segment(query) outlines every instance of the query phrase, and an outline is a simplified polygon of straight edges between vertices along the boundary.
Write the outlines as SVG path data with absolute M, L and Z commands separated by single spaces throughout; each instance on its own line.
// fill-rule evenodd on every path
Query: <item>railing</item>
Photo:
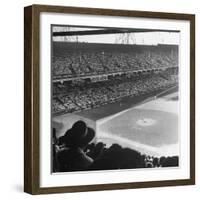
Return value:
M 57 82 L 69 80 L 84 79 L 89 78 L 93 78 L 105 75 L 107 76 L 112 75 L 124 74 L 133 73 L 146 72 L 150 71 L 154 71 L 158 70 L 158 71 L 167 69 L 172 68 L 177 68 L 177 66 L 174 66 L 170 67 L 163 67 L 146 69 L 146 68 L 141 69 L 127 70 L 111 72 L 106 73 L 104 72 L 105 73 L 91 74 L 85 74 L 83 75 L 77 74 L 76 77 L 71 77 L 71 75 L 61 75 L 54 77 L 53 78 L 53 82 Z

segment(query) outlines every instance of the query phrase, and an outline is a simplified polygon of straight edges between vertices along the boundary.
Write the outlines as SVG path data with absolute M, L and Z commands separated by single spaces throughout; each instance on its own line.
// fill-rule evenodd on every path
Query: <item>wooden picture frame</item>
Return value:
M 195 184 L 195 16 L 191 14 L 167 13 L 143 11 L 117 10 L 90 8 L 68 7 L 61 6 L 39 5 L 34 5 L 25 7 L 24 12 L 24 88 L 24 191 L 31 194 L 39 194 L 58 193 L 90 191 L 107 190 L 119 189 L 142 188 L 167 186 L 188 185 Z M 189 22 L 190 26 L 189 30 L 190 42 L 189 50 L 190 54 L 190 113 L 188 117 L 190 120 L 189 146 L 190 144 L 189 157 L 189 178 L 170 180 L 166 180 L 152 181 L 113 183 L 82 185 L 73 186 L 73 185 L 49 187 L 41 187 L 40 182 L 41 175 L 40 168 L 40 146 L 41 142 L 40 137 L 40 128 L 41 124 L 40 117 L 40 112 L 41 108 L 40 101 L 40 56 L 40 41 L 41 43 L 40 32 L 41 25 L 40 16 L 41 12 L 42 13 L 73 14 L 96 16 L 124 17 L 131 18 L 159 19 L 172 20 L 185 21 Z

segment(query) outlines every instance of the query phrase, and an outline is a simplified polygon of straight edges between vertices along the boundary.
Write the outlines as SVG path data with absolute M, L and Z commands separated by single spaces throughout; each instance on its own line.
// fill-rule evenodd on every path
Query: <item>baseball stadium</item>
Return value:
M 109 28 L 89 28 L 62 26 L 52 26 L 52 64 L 51 68 L 52 74 L 51 79 L 52 97 L 51 101 L 52 121 L 52 172 L 59 172 L 80 171 L 91 170 L 103 170 L 146 168 L 179 167 L 179 161 L 178 112 L 179 98 L 178 75 L 179 71 L 178 54 L 178 40 L 179 32 L 171 30 L 160 30 Z M 75 145 L 77 149 L 71 145 L 65 145 L 77 141 L 77 144 L 85 137 L 88 130 L 92 130 L 94 134 L 84 147 Z M 74 134 L 76 137 L 72 135 L 76 123 L 79 122 L 79 127 Z M 77 133 L 82 130 L 85 134 Z

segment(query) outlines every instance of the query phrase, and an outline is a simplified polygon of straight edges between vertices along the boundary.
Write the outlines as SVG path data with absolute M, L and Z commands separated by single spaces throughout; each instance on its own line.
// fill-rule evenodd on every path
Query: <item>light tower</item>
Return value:
M 132 33 L 123 33 L 118 35 L 117 35 L 115 39 L 115 43 L 118 44 L 135 44 L 136 42 L 135 35 Z

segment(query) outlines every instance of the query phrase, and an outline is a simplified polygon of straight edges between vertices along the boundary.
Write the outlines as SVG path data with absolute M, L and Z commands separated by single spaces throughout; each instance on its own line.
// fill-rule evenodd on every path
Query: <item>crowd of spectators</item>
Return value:
M 179 165 L 179 161 L 178 156 L 166 156 L 159 157 L 142 154 L 134 149 L 123 147 L 119 144 L 115 143 L 108 147 L 102 142 L 93 142 L 94 137 L 95 139 L 95 134 L 94 130 L 86 126 L 83 121 L 78 121 L 73 125 L 71 129 L 67 130 L 65 134 L 59 138 L 56 138 L 55 130 L 54 128 L 53 153 L 53 172 L 59 172 L 91 170 L 100 170 L 123 169 L 150 168 L 167 167 L 176 167 Z
M 122 48 L 122 45 L 118 46 L 110 45 L 111 51 L 104 44 L 100 49 L 100 46 L 94 46 L 92 51 L 91 46 L 80 44 L 78 46 L 66 43 L 54 43 L 53 54 L 53 80 L 61 80 L 66 79 L 63 84 L 53 81 L 53 90 L 52 109 L 53 113 L 72 112 L 88 109 L 100 106 L 108 103 L 117 101 L 128 96 L 137 96 L 149 93 L 156 90 L 168 87 L 178 82 L 178 50 L 171 47 L 151 47 L 152 49 L 141 47 L 137 50 L 133 50 L 140 47 L 137 47 L 127 50 L 126 49 L 131 47 Z M 74 83 L 76 78 L 79 78 L 78 83 Z M 159 75 L 155 69 L 159 70 Z
M 178 67 L 178 60 L 177 53 L 165 52 L 156 51 L 150 52 L 132 53 L 134 52 L 116 52 L 110 53 L 112 52 L 101 51 L 103 52 L 79 52 L 73 53 L 66 52 L 63 56 L 63 54 L 53 56 L 53 77 L 56 78 L 64 77 L 67 78 L 80 76 L 84 76 L 102 74 L 106 74 L 116 72 L 122 72 L 138 70 L 147 69 L 169 67 Z
M 57 84 L 54 85 L 53 94 L 54 92 L 52 106 L 53 104 L 53 112 L 58 113 L 63 111 L 67 113 L 72 112 L 99 107 L 99 106 L 118 101 L 127 96 L 133 97 L 142 95 L 149 94 L 154 91 L 167 88 L 177 83 L 178 77 L 174 70 L 166 70 L 165 72 L 145 74 L 141 74 L 137 76 L 122 76 L 114 77 L 102 82 L 92 83 L 81 83 L 81 85 L 74 85 L 71 83 L 66 82 L 61 85 Z

